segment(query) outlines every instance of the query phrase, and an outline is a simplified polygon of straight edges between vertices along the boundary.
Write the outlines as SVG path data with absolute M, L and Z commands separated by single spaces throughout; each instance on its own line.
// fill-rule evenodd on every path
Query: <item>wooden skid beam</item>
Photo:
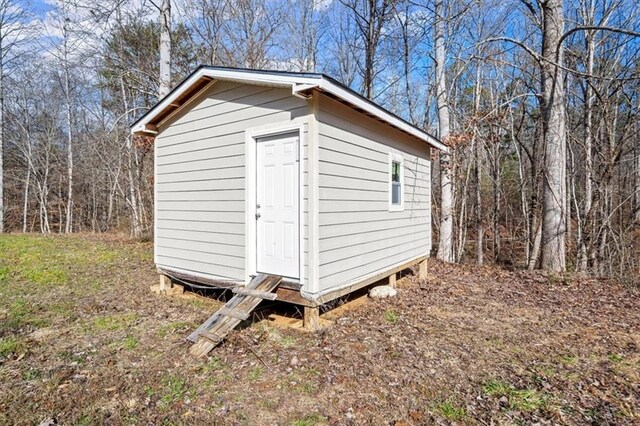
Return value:
M 392 274 L 399 272 L 421 262 L 426 261 L 427 256 L 422 256 L 420 257 L 390 269 L 375 274 L 367 278 L 344 287 L 324 294 L 315 300 L 317 304 L 321 305 L 343 296 L 388 277 Z

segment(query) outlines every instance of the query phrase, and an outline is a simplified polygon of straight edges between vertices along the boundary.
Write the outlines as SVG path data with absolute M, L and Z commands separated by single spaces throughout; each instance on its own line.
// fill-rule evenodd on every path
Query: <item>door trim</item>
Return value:
M 304 123 L 296 123 L 289 121 L 251 128 L 245 130 L 245 284 L 251 280 L 251 276 L 257 274 L 257 228 L 255 219 L 257 191 L 256 185 L 257 165 L 256 153 L 257 149 L 257 140 L 266 137 L 288 134 L 297 132 L 299 140 L 298 147 L 298 156 L 299 160 L 298 169 L 299 194 L 298 199 L 299 231 L 299 282 L 304 283 L 304 253 L 305 249 L 304 242 L 304 227 L 305 223 L 304 210 L 304 147 L 305 143 L 304 134 Z

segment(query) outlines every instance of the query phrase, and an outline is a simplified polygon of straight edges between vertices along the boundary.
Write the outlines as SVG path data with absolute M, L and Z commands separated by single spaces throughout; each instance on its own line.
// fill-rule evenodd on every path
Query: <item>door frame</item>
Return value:
M 298 184 L 299 188 L 298 201 L 299 267 L 299 279 L 290 279 L 290 281 L 304 283 L 304 226 L 305 222 L 304 213 L 304 152 L 305 138 L 304 129 L 305 123 L 287 121 L 245 129 L 245 284 L 250 281 L 252 276 L 257 275 L 257 229 L 255 216 L 256 212 L 257 188 L 257 160 L 256 156 L 258 139 L 268 137 L 289 134 L 297 132 L 299 140 L 298 147 Z

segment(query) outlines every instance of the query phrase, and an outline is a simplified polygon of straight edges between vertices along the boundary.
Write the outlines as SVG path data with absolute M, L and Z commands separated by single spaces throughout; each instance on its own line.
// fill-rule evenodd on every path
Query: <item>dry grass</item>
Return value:
M 216 301 L 198 297 L 164 298 L 150 294 L 148 285 L 157 283 L 149 244 L 87 235 L 63 237 L 4 235 L 0 243 L 0 424 L 35 424 L 49 418 L 63 424 L 274 424 L 297 425 L 334 424 L 489 424 L 529 424 L 545 419 L 558 424 L 640 424 L 640 300 L 635 290 L 609 283 L 581 279 L 553 280 L 539 274 L 507 271 L 489 267 L 433 265 L 428 283 L 406 278 L 399 283 L 399 296 L 391 300 L 362 303 L 343 312 L 330 328 L 315 334 L 273 328 L 266 320 L 237 331 L 205 361 L 190 358 L 183 338 L 220 304 Z

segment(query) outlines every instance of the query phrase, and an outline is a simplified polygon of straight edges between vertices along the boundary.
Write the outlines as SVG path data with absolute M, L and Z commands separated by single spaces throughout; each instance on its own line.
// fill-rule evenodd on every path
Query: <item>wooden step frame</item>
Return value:
M 233 292 L 236 294 L 223 307 L 218 310 L 190 335 L 186 339 L 194 343 L 190 349 L 190 353 L 197 357 L 205 356 L 223 340 L 229 332 L 242 322 L 244 317 L 248 318 L 253 310 L 264 300 L 267 293 L 276 296 L 274 292 L 282 280 L 280 276 L 261 274 L 253 278 L 250 283 L 239 292 Z

